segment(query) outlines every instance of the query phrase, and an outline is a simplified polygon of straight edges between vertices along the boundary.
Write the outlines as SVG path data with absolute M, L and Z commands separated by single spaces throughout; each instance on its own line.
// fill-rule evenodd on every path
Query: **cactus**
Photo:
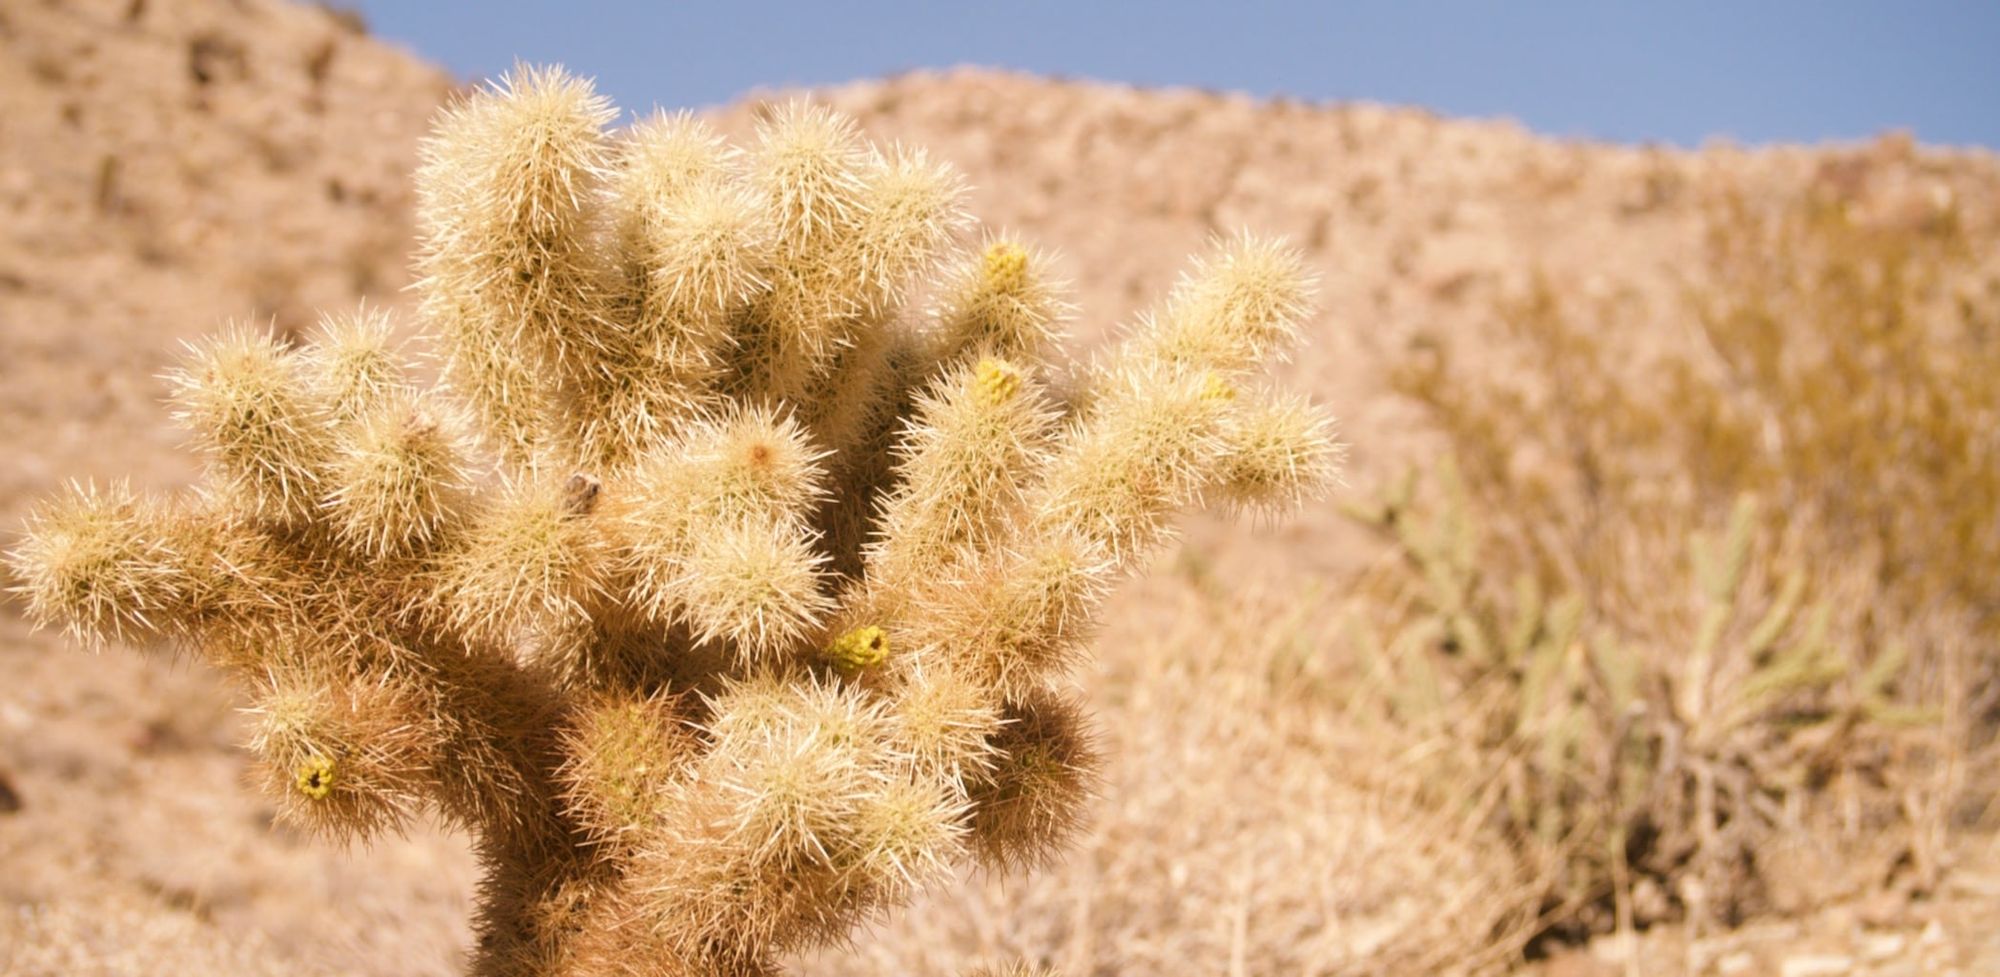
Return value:
M 245 684 L 255 700 L 252 748 L 284 819 L 331 839 L 360 842 L 428 815 L 469 831 L 483 865 L 472 972 L 483 975 L 768 973 L 779 954 L 834 941 L 969 861 L 1006 869 L 1051 859 L 1082 820 L 1097 768 L 1086 710 L 1063 686 L 1086 650 L 1109 589 L 1171 535 L 1174 516 L 1211 498 L 1231 509 L 1287 510 L 1331 480 L 1340 455 L 1323 412 L 1256 379 L 1298 341 L 1311 286 L 1295 253 L 1249 236 L 1223 241 L 1111 350 L 1056 388 L 1065 292 L 1046 255 L 1003 235 L 969 247 L 961 179 L 917 150 L 871 147 L 844 117 L 801 103 L 768 113 L 747 149 L 733 148 L 689 115 L 658 116 L 612 132 L 613 107 L 561 69 L 523 68 L 443 112 L 419 169 L 421 324 L 442 351 L 441 377 L 422 383 L 380 309 L 332 317 L 299 349 L 243 328 L 194 346 L 173 379 L 175 416 L 207 463 L 200 486 L 176 497 L 81 485 L 39 507 L 11 561 L 33 618 L 96 644 L 159 639 L 209 661 Z

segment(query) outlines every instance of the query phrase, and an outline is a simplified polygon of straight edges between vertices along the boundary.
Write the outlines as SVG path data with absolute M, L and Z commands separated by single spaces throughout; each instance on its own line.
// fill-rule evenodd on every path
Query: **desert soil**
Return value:
M 1866 147 L 1667 150 L 1546 140 L 1508 122 L 1445 120 L 1421 111 L 1364 104 L 1305 105 L 1194 91 L 1151 91 L 966 70 L 859 83 L 815 94 L 859 117 L 873 135 L 925 145 L 969 174 L 976 214 L 1058 251 L 1077 286 L 1080 344 L 1098 343 L 1160 293 L 1208 238 L 1244 227 L 1291 237 L 1324 278 L 1310 348 L 1284 371 L 1338 411 L 1353 452 L 1346 495 L 1362 496 L 1423 458 L 1428 440 L 1414 410 L 1389 394 L 1383 371 L 1411 344 L 1433 336 L 1487 342 L 1493 304 L 1539 275 L 1578 295 L 1626 294 L 1644 328 L 1610 338 L 1641 354 L 1669 328 L 1702 242 L 1692 195 L 1709 180 L 1773 189 L 1820 177 L 1859 153 L 1889 158 L 1892 177 L 1864 189 L 1887 216 L 1947 193 L 1987 221 L 2000 216 L 2000 162 L 1991 153 L 1920 150 L 1891 139 Z M 9 534 L 32 502 L 70 476 L 171 488 L 195 475 L 160 405 L 163 373 L 183 341 L 235 319 L 297 334 L 321 308 L 405 304 L 415 143 L 454 81 L 411 54 L 369 38 L 347 17 L 270 0 L 7 0 L 0 2 L 0 455 L 0 531 Z M 1118 759 L 1096 831 L 1069 863 L 1029 882 L 973 878 L 876 927 L 854 950 L 800 960 L 807 973 L 945 972 L 978 955 L 1037 955 L 1073 973 L 1356 972 L 1387 941 L 1415 939 L 1448 879 L 1476 879 L 1477 845 L 1437 846 L 1412 863 L 1413 825 L 1335 758 L 1287 753 L 1284 768 L 1204 759 L 1202 736 L 1237 735 L 1227 721 L 1194 733 L 1160 721 L 1150 656 L 1204 651 L 1165 611 L 1198 619 L 1221 589 L 1274 596 L 1273 613 L 1329 597 L 1372 556 L 1329 504 L 1278 530 L 1201 520 L 1149 580 L 1121 598 L 1092 687 Z M 329 850 L 272 825 L 272 808 L 245 785 L 237 699 L 203 667 L 119 649 L 93 654 L 29 629 L 13 605 L 0 612 L 0 974 L 303 973 L 450 974 L 457 968 L 473 868 L 462 838 L 430 829 L 362 851 Z M 1915 899 L 1854 891 L 1803 903 L 1795 915 L 1716 935 L 1672 927 L 1565 951 L 1531 966 L 1552 977 L 1624 974 L 2000 974 L 2000 862 L 1990 840 L 1971 840 L 1944 890 Z M 1227 799 L 1237 809 L 1196 818 L 1208 832 L 1153 831 L 1154 819 Z M 743 133 L 764 93 L 713 112 L 721 126 Z M 1257 793 L 1264 775 L 1320 785 L 1307 794 Z M 1157 767 L 1166 748 L 1181 751 L 1168 777 Z

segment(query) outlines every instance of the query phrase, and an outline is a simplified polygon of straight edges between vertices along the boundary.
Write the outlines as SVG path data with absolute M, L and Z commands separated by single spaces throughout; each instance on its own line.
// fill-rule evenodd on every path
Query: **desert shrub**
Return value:
M 1328 481 L 1339 458 L 1325 414 L 1260 379 L 1297 342 L 1312 288 L 1296 253 L 1247 236 L 1221 241 L 1119 343 L 1052 393 L 1067 302 L 1046 256 L 1000 234 L 971 247 L 961 178 L 917 149 L 872 146 L 845 117 L 805 103 L 774 109 L 740 150 L 688 115 L 657 115 L 614 132 L 615 108 L 561 69 L 522 69 L 443 112 L 420 168 L 420 317 L 444 355 L 436 383 L 403 353 L 386 314 L 335 314 L 298 347 L 245 327 L 195 345 L 173 380 L 175 415 L 207 463 L 203 483 L 177 496 L 79 485 L 40 506 L 10 560 L 32 617 L 91 642 L 164 640 L 228 672 L 252 694 L 258 779 L 285 821 L 334 840 L 364 842 L 428 814 L 469 833 L 484 869 L 470 970 L 480 975 L 770 974 L 783 954 L 830 944 L 968 862 L 1003 871 L 1047 863 L 1070 841 L 1097 783 L 1099 747 L 1066 678 L 1087 658 L 1106 597 L 1204 500 L 1262 512 L 1290 508 Z
M 1943 191 L 1883 202 L 1870 188 L 1908 174 L 1909 162 L 1861 155 L 1781 198 L 1722 187 L 1705 197 L 1706 261 L 1686 277 L 1684 334 L 1644 336 L 1629 292 L 1582 299 L 1542 280 L 1502 310 L 1501 354 L 1427 339 L 1411 350 L 1394 385 L 1424 408 L 1446 445 L 1445 463 L 1352 512 L 1387 541 L 1397 560 L 1376 577 L 1370 669 L 1354 700 L 1379 720 L 1432 735 L 1439 783 L 1474 786 L 1466 802 L 1525 849 L 1552 854 L 1546 905 L 1551 927 L 1593 929 L 1680 916 L 1725 922 L 1796 900 L 1802 854 L 1854 885 L 1933 886 L 1952 826 L 1976 815 L 1963 788 L 1991 724 L 1995 635 L 2000 633 L 2000 382 L 1995 280 L 1981 270 L 1978 241 Z

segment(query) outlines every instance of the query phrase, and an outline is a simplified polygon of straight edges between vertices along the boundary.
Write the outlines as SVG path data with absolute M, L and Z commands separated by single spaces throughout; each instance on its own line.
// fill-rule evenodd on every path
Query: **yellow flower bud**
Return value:
M 331 793 L 336 781 L 335 763 L 330 759 L 317 754 L 308 758 L 300 764 L 295 780 L 295 785 L 299 792 L 314 800 L 323 800 Z
M 982 276 L 989 291 L 1002 293 L 1019 291 L 1026 282 L 1029 260 L 1026 250 L 1014 242 L 1003 240 L 992 243 L 984 252 L 982 264 Z
M 1020 388 L 1022 376 L 1019 369 L 1006 361 L 987 357 L 977 364 L 974 380 L 974 388 L 980 400 L 988 404 L 999 404 L 1011 399 Z
M 842 673 L 852 674 L 881 663 L 889 654 L 889 644 L 886 631 L 879 626 L 869 625 L 855 628 L 843 634 L 835 640 L 828 653 Z

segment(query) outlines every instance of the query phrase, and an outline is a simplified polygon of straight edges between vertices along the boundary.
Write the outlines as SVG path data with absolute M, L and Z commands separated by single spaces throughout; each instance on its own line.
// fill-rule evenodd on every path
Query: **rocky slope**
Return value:
M 9 419 L 9 463 L 0 474 L 0 510 L 12 521 L 21 500 L 67 474 L 182 474 L 157 410 L 159 371 L 177 342 L 227 319 L 270 321 L 281 331 L 308 328 L 320 307 L 345 307 L 365 297 L 392 302 L 405 282 L 414 144 L 449 84 L 440 71 L 360 35 L 352 22 L 316 9 L 271 2 L 192 3 L 181 0 L 38 0 L 0 4 L 0 338 L 0 412 Z
M 233 318 L 291 331 L 311 327 L 315 308 L 399 302 L 411 232 L 409 182 L 416 141 L 450 84 L 441 71 L 359 34 L 354 23 L 316 8 L 256 0 L 12 0 L 0 3 L 0 456 L 0 517 L 9 540 L 30 502 L 70 476 L 171 486 L 193 474 L 161 409 L 162 373 L 182 342 Z M 403 957 L 419 970 L 449 967 L 465 871 L 446 872 L 434 898 L 408 895 L 433 862 L 463 860 L 452 843 L 434 841 L 357 860 L 273 833 L 265 808 L 240 786 L 233 701 L 207 673 L 121 651 L 93 656 L 27 630 L 11 605 L 0 618 L 0 909 L 0 974 L 314 973 Z M 391 921 L 411 904 L 435 904 L 445 930 L 428 964 Z M 378 894 L 389 876 L 402 879 L 389 904 Z
M 1426 440 L 1410 411 L 1386 395 L 1385 364 L 1428 335 L 1482 341 L 1494 302 L 1542 274 L 1567 291 L 1626 295 L 1639 323 L 1669 324 L 1702 238 L 1693 198 L 1722 181 L 1750 189 L 1841 179 L 1884 220 L 1918 219 L 1944 198 L 1981 221 L 2000 220 L 2000 163 L 1990 154 L 1933 154 L 1892 139 L 1865 148 L 1668 151 L 1547 141 L 1506 122 L 1449 121 L 1407 108 L 1258 102 L 1230 95 L 1054 82 L 996 72 L 958 71 L 861 83 L 819 93 L 882 136 L 924 145 L 968 172 L 977 214 L 1063 252 L 1085 313 L 1076 332 L 1096 342 L 1159 294 L 1205 238 L 1244 227 L 1292 236 L 1324 276 L 1312 347 L 1287 368 L 1343 414 L 1358 492 L 1420 458 Z M 181 341 L 234 317 L 303 330 L 317 308 L 400 301 L 410 243 L 409 176 L 416 141 L 451 83 L 437 70 L 359 33 L 350 19 L 269 0 L 16 0 L 0 3 L 0 453 L 0 519 L 12 525 L 32 499 L 69 475 L 172 485 L 192 474 L 159 407 L 160 373 Z M 203 671 L 121 652 L 92 657 L 28 630 L 10 607 L 0 626 L 0 973 L 452 973 L 470 868 L 457 839 L 428 833 L 363 852 L 328 851 L 271 827 L 268 807 L 243 786 L 232 699 Z M 1241 792 L 1225 825 L 1242 844 L 1175 849 L 1144 820 L 1190 802 L 1132 760 L 1112 777 L 1147 784 L 1149 793 L 1105 806 L 1104 825 L 1075 862 L 1032 886 L 1005 889 L 977 880 L 888 925 L 858 959 L 812 961 L 815 970 L 947 968 L 976 953 L 1036 949 L 1081 973 L 1124 969 L 1298 971 L 1420 935 L 1433 906 L 1394 871 L 1412 830 L 1356 783 L 1316 771 L 1323 793 L 1257 797 L 1257 771 L 1189 766 Z M 1138 672 L 1162 637 L 1145 609 L 1168 605 L 1194 615 L 1203 579 L 1287 594 L 1361 561 L 1329 506 L 1282 530 L 1239 532 L 1204 524 L 1106 636 L 1106 676 Z M 1919 974 L 1972 964 L 1979 921 L 1944 913 L 1895 918 L 1881 934 L 1928 948 Z M 1442 844 L 1412 864 L 1461 884 L 1485 852 Z M 1118 742 L 1178 734 L 1143 717 L 1144 701 L 1106 701 L 1105 723 L 1132 731 Z M 725 129 L 747 130 L 760 97 L 717 114 Z M 1229 898 L 1200 905 L 1185 887 L 1190 874 Z M 1283 878 L 1349 878 L 1338 897 Z M 1656 329 L 1613 338 L 1642 355 Z M 1300 811 L 1337 811 L 1321 826 L 1298 830 Z M 1825 954 L 1868 958 L 1833 935 Z

